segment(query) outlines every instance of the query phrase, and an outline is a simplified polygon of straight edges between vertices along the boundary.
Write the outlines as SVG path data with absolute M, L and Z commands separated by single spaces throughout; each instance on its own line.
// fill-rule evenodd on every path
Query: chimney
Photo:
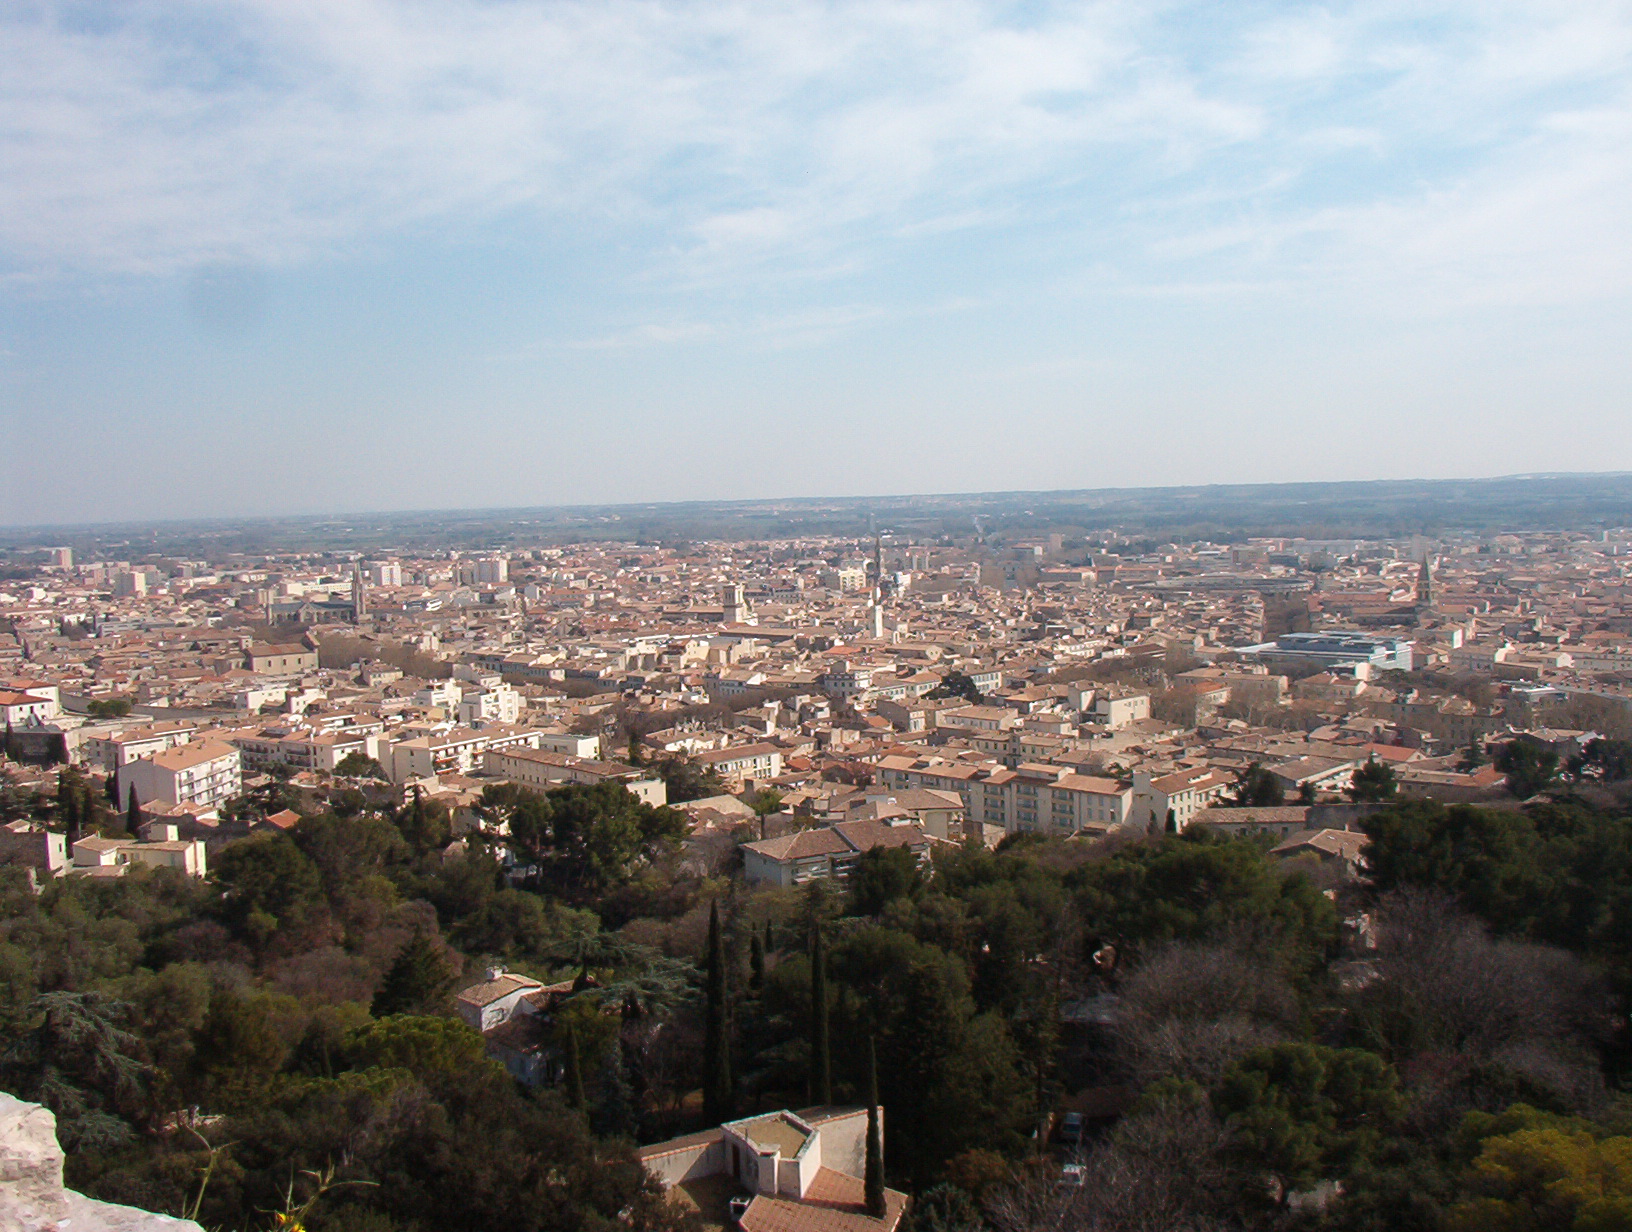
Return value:
M 486 969 L 486 980 L 490 982 L 497 980 L 505 975 L 507 970 L 502 966 L 493 966 Z

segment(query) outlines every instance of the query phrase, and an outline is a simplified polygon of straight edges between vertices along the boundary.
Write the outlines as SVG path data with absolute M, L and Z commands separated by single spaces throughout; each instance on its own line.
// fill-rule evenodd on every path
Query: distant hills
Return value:
M 1257 536 L 1299 536 L 1315 539 L 1439 536 L 1455 531 L 1589 530 L 1632 525 L 1632 473 L 1520 475 L 1481 479 L 1261 484 L 667 503 L 432 511 L 0 529 L 0 545 L 13 553 L 36 545 L 69 544 L 84 556 L 153 554 L 214 557 L 231 552 L 464 548 L 483 549 L 596 540 L 643 542 L 870 534 L 872 529 L 921 541 L 971 538 L 978 532 L 996 539 L 1055 532 L 1084 536 L 1115 530 L 1129 534 L 1226 542 Z

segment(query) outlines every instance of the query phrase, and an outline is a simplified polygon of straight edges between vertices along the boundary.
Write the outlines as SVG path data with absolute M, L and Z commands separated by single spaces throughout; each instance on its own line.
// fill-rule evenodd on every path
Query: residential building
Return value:
M 278 675 L 290 675 L 316 671 L 318 667 L 318 652 L 301 644 L 267 644 L 255 643 L 250 645 L 245 653 L 245 668 L 255 674 Z
M 216 807 L 241 793 L 241 754 L 236 747 L 211 739 L 202 739 L 123 764 L 117 771 L 117 785 L 121 800 L 126 799 L 133 787 L 139 800 Z
M 150 828 L 162 836 L 152 839 L 108 838 L 92 834 L 73 843 L 73 865 L 63 871 L 73 875 L 121 876 L 134 866 L 173 868 L 187 875 L 203 879 L 207 874 L 206 845 L 202 839 L 183 840 L 176 837 L 176 826 Z
M 934 841 L 919 822 L 904 820 L 884 821 L 862 820 L 800 830 L 779 837 L 742 844 L 745 878 L 751 883 L 789 887 L 815 880 L 841 880 L 849 877 L 864 853 L 879 847 L 907 847 L 921 865 L 927 862 Z
M 196 723 L 176 722 L 131 727 L 106 735 L 87 736 L 80 745 L 81 758 L 85 764 L 111 772 L 132 761 L 180 746 L 190 741 L 198 729 Z
M 609 781 L 620 783 L 645 804 L 660 806 L 667 802 L 666 785 L 663 780 L 637 767 L 624 763 L 584 759 L 527 747 L 488 750 L 482 759 L 485 773 L 543 791 L 569 784 L 592 785 Z
M 781 775 L 783 766 L 782 750 L 774 744 L 757 743 L 696 754 L 698 763 L 715 771 L 729 784 L 742 785 L 745 781 L 773 779 Z
M 716 1186 L 722 1177 L 747 1200 L 735 1222 L 742 1232 L 894 1232 L 906 1208 L 907 1195 L 886 1188 L 884 1217 L 874 1218 L 865 1213 L 864 1188 L 868 1111 L 857 1107 L 816 1107 L 795 1112 L 783 1110 L 725 1123 L 718 1128 L 639 1148 L 635 1155 L 664 1189 Z M 882 1134 L 884 1109 L 877 1110 Z
M 1232 784 L 1232 778 L 1208 766 L 1182 770 L 1159 776 L 1135 772 L 1133 789 L 1134 823 L 1151 832 L 1181 832 L 1204 810 L 1223 797 Z

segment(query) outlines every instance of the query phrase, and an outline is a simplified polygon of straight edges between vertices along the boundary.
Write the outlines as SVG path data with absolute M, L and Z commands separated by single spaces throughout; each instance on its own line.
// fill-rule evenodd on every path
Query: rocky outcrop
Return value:
M 196 1223 L 130 1207 L 98 1202 L 63 1187 L 64 1155 L 56 1136 L 55 1117 L 49 1110 L 0 1092 L 0 1232 L 203 1232 Z

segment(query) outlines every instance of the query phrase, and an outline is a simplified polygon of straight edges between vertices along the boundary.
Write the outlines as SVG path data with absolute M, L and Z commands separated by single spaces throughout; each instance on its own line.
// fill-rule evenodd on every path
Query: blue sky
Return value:
M 1624 3 L 1104 4 L 895 3 L 278 0 L 59 3 L 0 0 L 0 437 L 8 457 L 0 523 L 320 511 L 1632 469 L 1632 6 Z

